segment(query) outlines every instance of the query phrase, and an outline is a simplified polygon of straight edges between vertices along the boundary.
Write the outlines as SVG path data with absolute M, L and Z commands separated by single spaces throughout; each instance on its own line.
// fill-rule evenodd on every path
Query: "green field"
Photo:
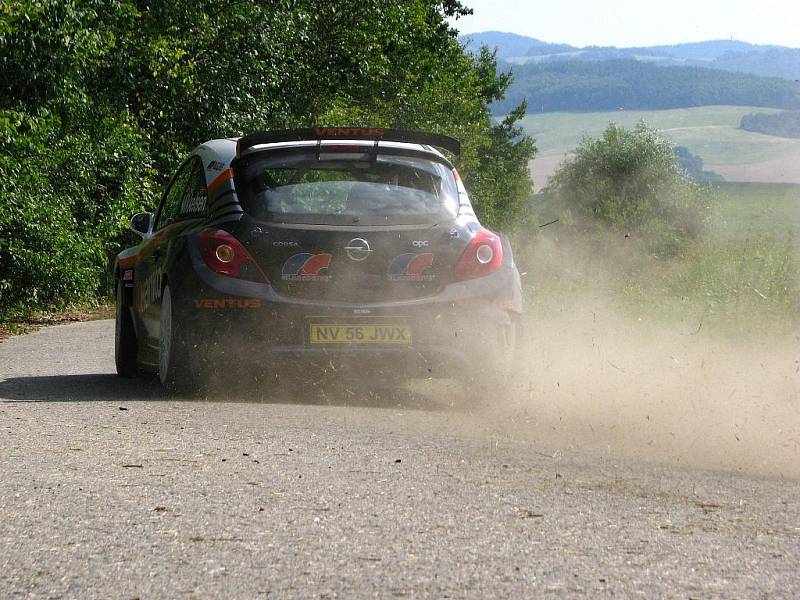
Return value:
M 800 185 L 786 184 L 723 182 L 713 186 L 718 191 L 717 198 L 718 213 L 721 219 L 719 230 L 724 237 L 743 239 L 751 236 L 764 234 L 773 236 L 779 241 L 791 235 L 800 240 Z
M 794 169 L 793 164 L 800 165 L 800 139 L 788 139 L 738 130 L 741 116 L 753 112 L 780 112 L 774 109 L 734 106 L 706 106 L 693 108 L 652 111 L 627 111 L 580 113 L 528 113 L 521 123 L 536 140 L 540 158 L 562 155 L 574 149 L 584 136 L 598 137 L 611 121 L 631 128 L 641 120 L 663 131 L 675 144 L 687 146 L 690 151 L 701 156 L 707 165 L 748 165 L 770 161 L 784 161 L 798 159 L 789 164 L 775 165 L 773 175 L 769 171 L 752 176 L 767 181 L 784 181 L 800 175 L 800 166 Z

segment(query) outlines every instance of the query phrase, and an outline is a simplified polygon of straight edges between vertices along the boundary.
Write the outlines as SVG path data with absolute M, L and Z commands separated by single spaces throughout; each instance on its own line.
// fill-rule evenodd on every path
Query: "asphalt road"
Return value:
M 474 412 L 449 406 L 438 391 L 398 392 L 387 397 L 313 390 L 304 399 L 290 395 L 269 399 L 221 393 L 203 400 L 162 399 L 154 379 L 120 380 L 113 375 L 113 325 L 108 321 L 54 327 L 0 343 L 0 598 L 300 598 L 413 597 L 464 598 L 561 596 L 565 597 L 788 598 L 800 596 L 800 484 L 787 477 L 702 470 L 649 456 L 557 444 L 556 437 L 539 436 L 541 423 L 490 408 Z

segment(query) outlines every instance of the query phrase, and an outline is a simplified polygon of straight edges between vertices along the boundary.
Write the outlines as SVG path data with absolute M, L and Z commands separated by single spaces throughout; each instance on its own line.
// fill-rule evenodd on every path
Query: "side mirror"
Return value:
M 146 237 L 151 233 L 154 219 L 154 214 L 150 212 L 136 213 L 131 219 L 129 227 L 133 232 L 141 237 Z

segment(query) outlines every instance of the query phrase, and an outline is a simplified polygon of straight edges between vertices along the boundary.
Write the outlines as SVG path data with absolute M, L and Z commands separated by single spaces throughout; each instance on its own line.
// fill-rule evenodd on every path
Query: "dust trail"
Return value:
M 661 302 L 683 301 L 643 293 L 638 305 L 620 303 L 620 288 L 672 276 L 663 263 L 650 262 L 630 239 L 601 238 L 603 248 L 597 248 L 597 240 L 570 239 L 554 234 L 537 240 L 530 254 L 537 261 L 532 268 L 529 301 L 533 306 L 523 364 L 509 400 L 490 410 L 503 416 L 494 423 L 510 435 L 534 440 L 553 450 L 580 450 L 706 468 L 800 479 L 800 335 L 781 313 L 742 304 L 738 312 L 715 319 L 691 303 L 665 316 L 652 308 Z
M 656 320 L 628 306 L 620 307 L 616 293 L 626 273 L 641 266 L 639 250 L 626 238 L 617 245 L 603 243 L 601 253 L 596 240 L 539 239 L 531 252 L 534 262 L 528 276 L 528 335 L 512 390 L 473 412 L 461 385 L 443 380 L 405 385 L 400 365 L 390 362 L 369 373 L 357 365 L 349 369 L 329 363 L 295 364 L 294 369 L 270 365 L 264 374 L 250 379 L 237 389 L 229 379 L 221 379 L 216 386 L 222 397 L 330 404 L 346 407 L 434 409 L 446 416 L 446 431 L 533 442 L 540 451 L 553 455 L 565 450 L 767 476 L 800 479 L 800 333 L 776 333 L 775 319 L 765 314 L 738 314 L 738 318 L 773 324 L 763 333 L 738 337 L 688 304 L 684 316 Z M 242 351 L 227 364 L 238 364 L 251 355 L 246 337 L 239 346 Z
M 540 442 L 551 451 L 578 450 L 680 464 L 694 467 L 736 471 L 800 479 L 800 339 L 776 346 L 768 342 L 737 344 L 700 331 L 668 330 L 623 320 L 600 307 L 583 307 L 538 324 L 525 357 L 528 370 L 517 382 L 516 391 L 500 411 L 510 435 Z

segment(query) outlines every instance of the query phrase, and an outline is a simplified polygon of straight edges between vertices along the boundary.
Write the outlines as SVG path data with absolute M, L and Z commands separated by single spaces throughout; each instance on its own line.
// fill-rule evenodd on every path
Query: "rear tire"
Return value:
M 190 346 L 187 341 L 180 323 L 175 321 L 171 290 L 167 283 L 162 293 L 160 313 L 159 352 L 159 364 L 158 369 L 159 379 L 164 389 L 169 393 L 192 392 L 197 391 L 197 385 L 192 366 Z
M 115 343 L 115 361 L 117 374 L 121 377 L 129 378 L 134 376 L 138 370 L 137 359 L 138 348 L 134 324 L 129 308 L 125 302 L 123 281 L 118 279 L 116 293 Z

